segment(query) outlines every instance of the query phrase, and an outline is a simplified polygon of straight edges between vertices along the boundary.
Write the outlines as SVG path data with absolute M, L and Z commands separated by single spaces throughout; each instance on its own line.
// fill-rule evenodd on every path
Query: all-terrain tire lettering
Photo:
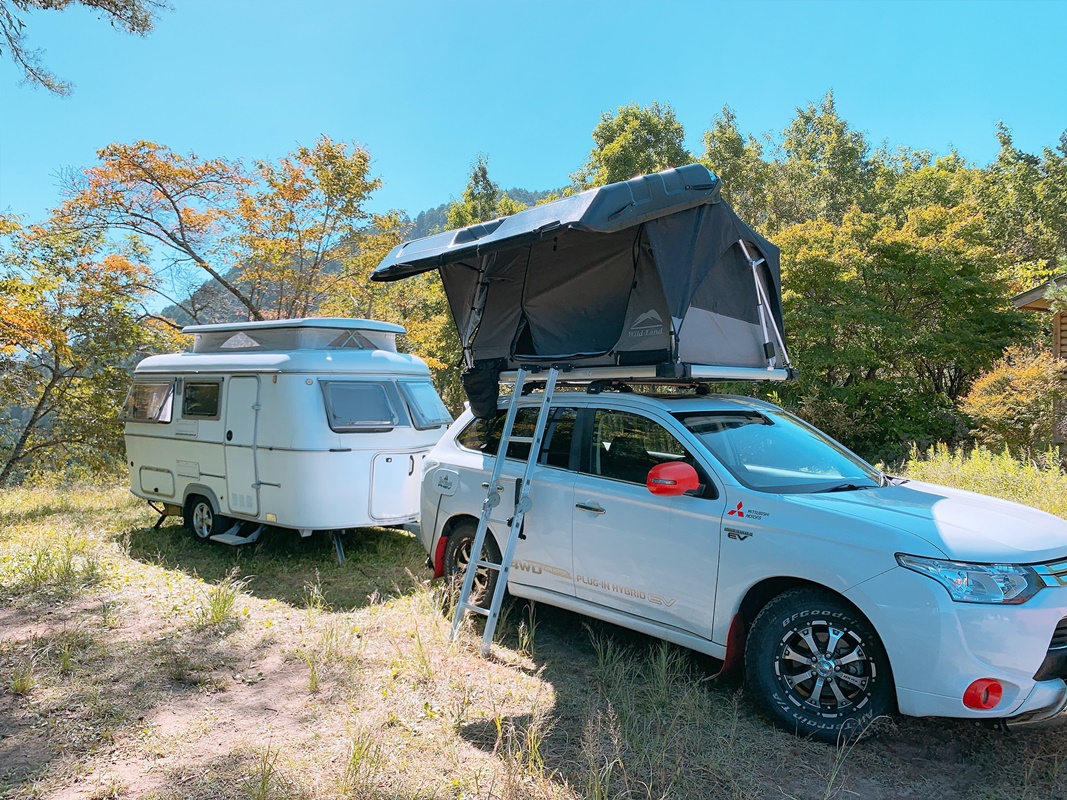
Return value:
M 828 592 L 812 588 L 790 590 L 771 600 L 754 620 L 748 636 L 745 659 L 747 681 L 764 713 L 780 726 L 821 741 L 834 742 L 842 735 L 852 735 L 865 729 L 877 717 L 887 713 L 892 705 L 892 687 L 887 656 L 872 626 L 860 613 Z

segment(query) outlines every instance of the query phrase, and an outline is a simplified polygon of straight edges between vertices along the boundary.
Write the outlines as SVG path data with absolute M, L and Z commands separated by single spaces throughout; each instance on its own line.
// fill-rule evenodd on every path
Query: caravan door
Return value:
M 422 460 L 426 457 L 424 453 L 380 453 L 375 456 L 372 463 L 372 469 L 370 503 L 370 517 L 381 521 L 412 520 L 417 518 L 419 513 Z
M 258 484 L 256 453 L 259 404 L 259 377 L 235 377 L 230 380 L 226 392 L 226 430 L 224 436 L 224 447 L 229 511 L 234 514 L 253 517 L 258 515 Z

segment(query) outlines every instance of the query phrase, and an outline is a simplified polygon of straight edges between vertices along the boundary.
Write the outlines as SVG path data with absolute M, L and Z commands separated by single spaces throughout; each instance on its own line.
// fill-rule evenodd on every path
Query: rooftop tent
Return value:
M 748 227 L 719 196 L 720 180 L 700 164 L 694 164 L 586 191 L 503 218 L 401 244 L 388 254 L 371 276 L 376 281 L 394 281 L 438 268 L 469 366 L 491 363 L 504 370 L 535 363 L 565 364 L 590 377 L 730 378 L 783 379 L 788 376 L 780 304 L 779 249 Z

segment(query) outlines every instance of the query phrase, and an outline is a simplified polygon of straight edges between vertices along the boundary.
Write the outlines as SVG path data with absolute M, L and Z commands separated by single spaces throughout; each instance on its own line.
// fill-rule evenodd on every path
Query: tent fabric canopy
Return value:
M 772 362 L 783 363 L 779 250 L 744 223 L 720 197 L 720 180 L 700 164 L 694 164 L 590 190 L 497 220 L 404 243 L 390 252 L 371 276 L 376 281 L 398 280 L 438 268 L 468 364 L 494 362 L 505 369 L 536 362 L 569 363 L 584 367 L 683 364 L 767 368 Z

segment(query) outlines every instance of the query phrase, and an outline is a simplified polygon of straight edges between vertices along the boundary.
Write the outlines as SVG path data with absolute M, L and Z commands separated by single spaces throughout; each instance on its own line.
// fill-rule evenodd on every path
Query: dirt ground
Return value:
M 241 551 L 196 543 L 174 523 L 152 531 L 150 516 L 119 494 L 101 493 L 72 508 L 50 509 L 42 498 L 0 521 L 0 798 L 370 798 L 933 798 L 1067 798 L 1067 730 L 1002 731 L 948 720 L 881 719 L 865 740 L 837 747 L 815 744 L 774 728 L 756 713 L 737 677 L 713 679 L 719 664 L 690 652 L 565 612 L 511 603 L 492 657 L 480 659 L 473 635 L 450 644 L 443 589 L 428 582 L 418 543 L 404 531 L 373 530 L 350 539 L 344 566 L 334 561 L 328 540 L 299 542 L 275 535 Z M 51 574 L 41 566 L 46 550 L 71 568 Z M 234 602 L 221 613 L 213 603 L 228 596 Z

